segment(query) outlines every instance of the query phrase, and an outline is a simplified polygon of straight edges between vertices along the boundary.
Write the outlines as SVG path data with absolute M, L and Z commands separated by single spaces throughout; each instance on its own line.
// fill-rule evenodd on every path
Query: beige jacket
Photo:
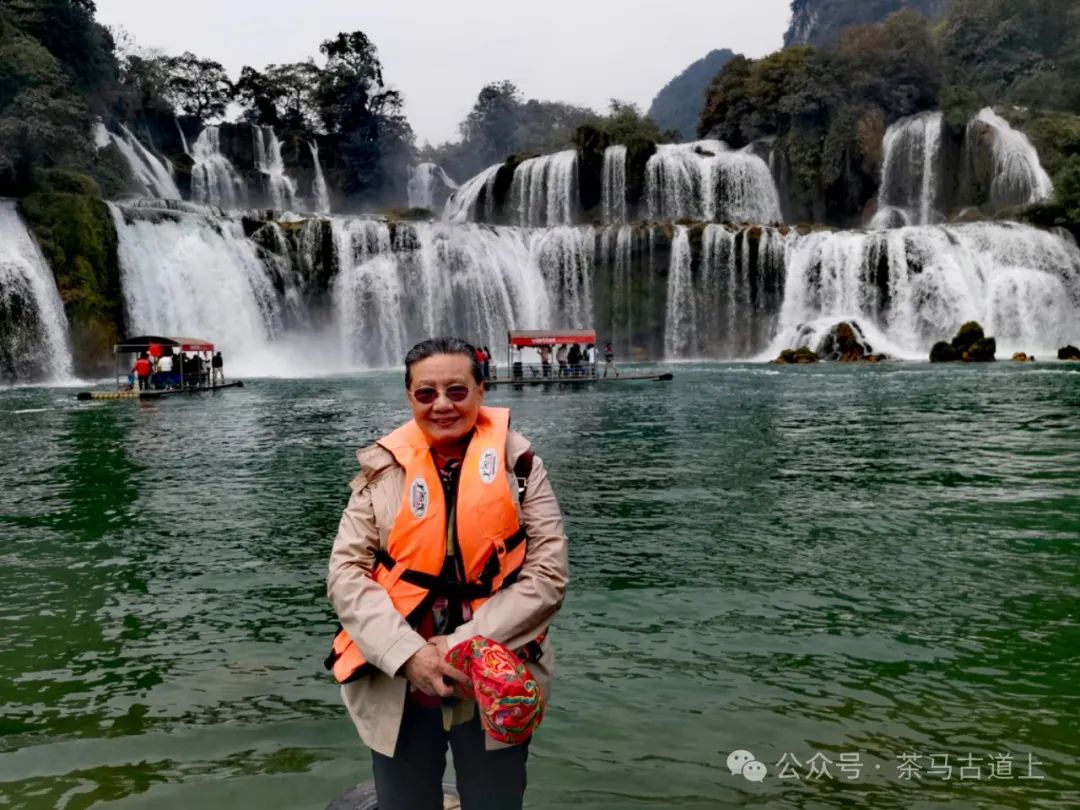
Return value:
M 387 592 L 370 577 L 376 548 L 385 548 L 396 515 L 402 501 L 405 473 L 390 452 L 377 444 L 357 452 L 362 472 L 352 481 L 352 495 L 342 517 L 329 562 L 328 595 L 343 627 L 378 672 L 342 687 L 343 700 L 364 744 L 387 757 L 394 755 L 409 683 L 398 673 L 408 659 L 426 643 L 394 607 Z M 517 582 L 493 595 L 476 612 L 472 619 L 447 638 L 451 647 L 476 635 L 488 637 L 516 650 L 536 638 L 551 622 L 561 606 L 568 583 L 568 551 L 561 512 L 545 468 L 537 456 L 527 483 L 525 502 L 518 507 L 527 534 L 525 562 Z M 556 656 L 549 637 L 543 643 L 542 660 L 528 664 L 545 700 L 549 700 Z M 512 493 L 518 490 L 512 467 L 530 445 L 522 436 L 511 431 L 507 441 L 507 471 Z M 487 738 L 487 748 L 505 747 Z

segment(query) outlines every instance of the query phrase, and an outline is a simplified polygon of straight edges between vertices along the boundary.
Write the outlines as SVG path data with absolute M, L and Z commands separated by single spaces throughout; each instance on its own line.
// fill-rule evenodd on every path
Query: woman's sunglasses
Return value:
M 438 397 L 439 393 L 438 389 L 426 386 L 415 389 L 411 394 L 415 401 L 421 404 L 428 405 L 434 403 Z M 467 399 L 471 393 L 472 389 L 468 386 L 463 384 L 457 384 L 446 387 L 445 394 L 450 401 L 458 403 Z

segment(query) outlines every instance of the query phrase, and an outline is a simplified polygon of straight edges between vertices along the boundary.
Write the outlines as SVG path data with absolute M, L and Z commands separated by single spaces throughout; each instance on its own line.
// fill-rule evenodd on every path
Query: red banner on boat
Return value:
M 596 344 L 596 332 L 589 330 L 567 330 L 545 331 L 533 330 L 531 331 L 518 331 L 509 333 L 509 341 L 512 346 L 529 347 L 551 346 L 562 344 Z

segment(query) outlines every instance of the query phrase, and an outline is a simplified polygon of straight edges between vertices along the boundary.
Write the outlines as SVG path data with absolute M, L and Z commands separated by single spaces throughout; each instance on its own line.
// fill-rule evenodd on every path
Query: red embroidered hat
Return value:
M 457 696 L 463 699 L 476 699 L 482 725 L 488 735 L 498 742 L 517 745 L 526 742 L 542 720 L 544 708 L 542 696 L 535 681 L 525 665 L 513 652 L 498 642 L 479 636 L 457 645 L 447 653 L 446 660 L 472 680 L 472 691 L 455 684 Z

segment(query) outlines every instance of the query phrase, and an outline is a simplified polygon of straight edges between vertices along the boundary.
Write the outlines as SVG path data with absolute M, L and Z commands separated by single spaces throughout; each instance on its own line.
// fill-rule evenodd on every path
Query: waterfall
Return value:
M 264 176 L 268 196 L 272 209 L 280 211 L 287 211 L 295 207 L 296 184 L 286 173 L 281 153 L 281 145 L 272 127 L 268 126 L 252 126 L 256 169 Z
M 607 308 L 610 318 L 607 323 L 596 325 L 607 329 L 614 347 L 621 357 L 627 357 L 630 353 L 636 327 L 639 319 L 635 318 L 634 278 L 633 265 L 635 250 L 638 246 L 635 227 L 628 225 L 604 228 L 600 237 L 601 253 L 598 262 L 602 267 L 610 271 L 610 280 L 604 285 L 607 289 L 599 292 L 606 292 Z M 602 286 L 594 281 L 594 288 Z
M 186 155 L 191 156 L 191 152 L 185 134 L 181 125 L 179 119 L 174 119 L 180 138 L 183 150 Z
M 998 340 L 1001 354 L 1020 349 L 1044 357 L 1080 337 L 1080 249 L 1069 237 L 1020 225 L 991 223 L 951 226 L 917 226 L 870 232 L 799 232 L 782 228 L 717 224 L 530 228 L 448 223 L 411 223 L 345 216 L 278 222 L 267 213 L 242 216 L 175 202 L 114 207 L 126 316 L 132 331 L 195 334 L 217 342 L 240 374 L 301 374 L 398 365 L 414 342 L 434 334 L 454 334 L 498 348 L 510 328 L 599 327 L 601 341 L 611 340 L 621 357 L 771 359 L 783 348 L 818 344 L 829 329 L 842 320 L 855 321 L 873 350 L 902 358 L 926 359 L 932 343 L 951 336 L 962 322 L 975 318 Z M 473 201 L 459 209 L 484 208 L 482 191 L 471 192 Z M 492 172 L 470 181 L 473 189 L 487 189 Z
M 1049 199 L 1053 193 L 1053 183 L 1040 163 L 1037 151 L 1026 135 L 1015 130 L 990 108 L 985 108 L 975 118 L 969 128 L 969 144 L 977 133 L 980 125 L 988 128 L 992 138 L 991 144 L 994 164 L 994 171 L 990 191 L 990 203 L 998 210 L 1007 206 L 1029 204 Z
M 410 345 L 434 334 L 455 334 L 489 346 L 502 346 L 509 328 L 541 328 L 553 324 L 553 300 L 570 300 L 582 291 L 547 289 L 561 284 L 569 274 L 560 268 L 560 261 L 584 261 L 573 245 L 559 246 L 560 241 L 574 243 L 583 238 L 572 229 L 535 236 L 518 229 L 438 224 L 404 224 L 392 230 L 387 222 L 360 219 L 335 219 L 333 223 L 340 269 L 334 284 L 333 297 L 342 353 L 359 365 L 382 367 L 399 365 Z
M 457 224 L 479 221 L 490 221 L 493 215 L 494 207 L 493 193 L 495 181 L 502 164 L 496 164 L 486 169 L 453 191 L 447 200 L 443 213 L 443 221 Z M 484 204 L 484 210 L 479 209 L 481 200 Z
M 245 238 L 242 224 L 238 220 L 174 213 L 169 215 L 110 205 L 118 236 L 122 289 L 129 332 L 137 334 L 192 335 L 216 342 L 228 355 L 230 365 L 244 373 L 279 373 L 283 370 L 269 342 L 280 333 L 281 301 L 254 243 Z
M 14 200 L 0 200 L 0 382 L 5 383 L 67 379 L 72 375 L 72 361 L 67 320 L 55 279 L 41 252 L 19 215 Z
M 329 191 L 320 161 L 318 145 L 314 139 L 308 142 L 314 167 L 313 194 L 313 211 L 326 214 L 331 213 L 331 204 Z
M 214 126 L 206 126 L 193 144 L 192 195 L 193 201 L 218 206 L 224 208 L 234 208 L 246 204 L 246 189 L 243 181 L 231 163 L 221 151 L 219 127 Z
M 423 208 L 434 211 L 446 199 L 443 197 L 459 187 L 436 163 L 426 162 L 410 168 L 407 189 L 408 204 L 410 208 Z
M 95 142 L 100 147 L 110 142 L 116 145 L 129 167 L 134 178 L 141 188 L 142 193 L 146 196 L 155 198 L 181 200 L 182 196 L 174 180 L 170 169 L 155 155 L 145 148 L 125 126 L 120 125 L 121 134 L 111 133 L 100 123 L 95 126 Z
M 567 225 L 574 223 L 578 210 L 578 158 L 576 150 L 567 150 L 556 154 L 525 160 L 516 167 L 511 186 L 511 196 L 517 212 L 518 224 L 524 227 Z
M 649 217 L 652 221 L 682 220 L 760 223 L 777 222 L 782 219 L 778 192 L 768 165 L 748 149 L 733 152 L 721 141 L 700 141 L 694 143 L 660 145 L 646 165 L 646 195 Z
M 624 144 L 607 147 L 604 154 L 602 185 L 602 201 L 603 221 L 610 224 L 623 223 L 628 221 L 627 204 L 627 181 L 626 174 L 627 148 Z
M 540 325 L 574 329 L 587 329 L 593 327 L 593 275 L 596 262 L 596 239 L 592 228 L 564 227 L 536 231 L 529 238 L 530 255 L 535 258 L 556 322 Z
M 665 356 L 670 359 L 691 357 L 695 353 L 697 312 L 696 313 L 697 292 L 694 288 L 692 273 L 692 256 L 688 229 L 684 226 L 677 226 L 673 238 L 668 279 L 665 343 Z
M 833 325 L 844 320 L 857 321 L 876 351 L 903 358 L 925 359 L 934 342 L 950 339 L 963 322 L 977 319 L 997 342 L 1003 356 L 1017 350 L 1052 357 L 1057 348 L 1080 333 L 1080 251 L 1071 239 L 1026 226 L 1000 223 L 980 223 L 971 225 L 903 228 L 889 231 L 818 233 L 803 237 L 793 244 L 787 270 L 787 280 L 777 337 L 766 354 L 775 356 L 781 349 L 815 345 Z
M 933 224 L 942 218 L 938 210 L 939 179 L 945 116 L 940 112 L 928 112 L 899 120 L 887 129 L 883 144 L 884 158 L 878 200 L 878 210 L 870 226 L 877 228 L 917 224 Z

